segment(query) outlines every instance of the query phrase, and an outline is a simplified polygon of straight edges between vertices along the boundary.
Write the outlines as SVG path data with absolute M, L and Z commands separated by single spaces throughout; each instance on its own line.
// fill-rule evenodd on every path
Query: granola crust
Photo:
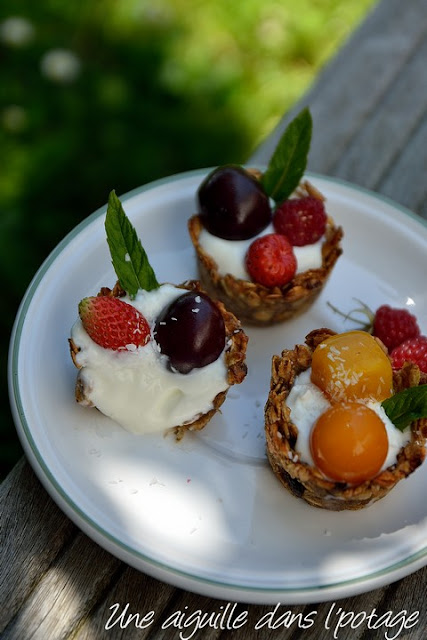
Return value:
M 204 288 L 211 297 L 222 301 L 242 322 L 262 326 L 274 324 L 289 319 L 306 310 L 318 297 L 342 251 L 340 242 L 343 236 L 343 228 L 335 226 L 332 218 L 328 217 L 325 239 L 322 248 L 322 266 L 296 275 L 291 282 L 283 287 L 268 288 L 257 283 L 236 278 L 230 274 L 221 275 L 213 257 L 206 253 L 199 243 L 199 237 L 203 226 L 199 215 L 193 215 L 188 222 L 189 233 L 197 255 L 200 278 Z M 300 197 L 309 195 L 324 200 L 322 194 L 306 180 L 297 189 L 296 195 Z
M 245 361 L 248 338 L 242 328 L 239 320 L 225 308 L 222 302 L 212 300 L 221 313 L 224 320 L 226 336 L 226 342 L 225 363 L 228 369 L 227 378 L 228 385 L 240 384 L 246 376 L 247 368 Z M 175 426 L 171 429 L 179 440 L 183 437 L 186 431 L 201 430 L 211 419 L 220 408 L 226 398 L 228 389 L 217 394 L 213 401 L 213 408 L 209 411 L 200 415 L 190 423 Z M 75 395 L 77 402 L 86 406 L 93 406 L 85 391 L 81 377 L 78 374 L 75 389 Z M 102 288 L 98 295 L 109 295 L 121 298 L 125 293 L 118 283 L 112 290 L 106 287 Z M 185 290 L 203 291 L 199 281 L 190 280 L 176 286 Z M 79 349 L 70 337 L 69 342 L 71 358 L 76 367 L 81 369 L 76 357 Z
M 298 429 L 292 422 L 289 409 L 286 405 L 286 399 L 294 383 L 296 376 L 311 366 L 312 354 L 316 346 L 326 338 L 335 333 L 327 329 L 318 329 L 308 334 L 305 345 L 296 345 L 294 349 L 282 351 L 281 355 L 273 356 L 270 390 L 265 409 L 265 427 L 268 459 L 274 472 L 283 485 L 294 495 L 305 500 L 310 505 L 336 511 L 361 509 L 384 497 L 398 482 L 412 473 L 424 461 L 427 432 L 427 419 L 421 419 L 411 423 L 411 438 L 408 444 L 399 451 L 397 458 L 397 462 L 380 473 L 373 479 L 354 486 L 327 480 L 320 471 L 306 463 L 300 461 L 296 445 Z M 427 375 L 422 373 L 416 365 L 407 362 L 401 369 L 393 374 L 394 387 L 396 392 L 408 387 L 427 383 Z

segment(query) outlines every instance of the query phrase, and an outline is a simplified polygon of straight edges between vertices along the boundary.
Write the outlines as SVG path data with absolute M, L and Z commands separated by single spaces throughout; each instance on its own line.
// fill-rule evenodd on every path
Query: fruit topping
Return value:
M 346 319 L 349 319 L 358 324 L 362 330 L 367 331 L 380 339 L 390 352 L 403 342 L 411 338 L 417 338 L 420 334 L 420 329 L 418 325 L 417 318 L 406 309 L 392 307 L 386 304 L 381 305 L 374 313 L 365 303 L 357 300 L 361 306 L 352 310 L 346 314 L 338 309 L 330 303 L 327 304 L 337 313 L 341 315 Z M 360 314 L 361 318 L 354 317 L 354 314 Z
M 363 331 L 351 331 L 328 337 L 316 347 L 313 353 L 311 379 L 328 397 L 333 402 L 350 401 L 366 399 L 374 399 L 381 401 L 389 397 L 392 393 L 393 387 L 391 362 L 387 355 L 375 338 Z
M 185 374 L 196 368 L 204 367 L 217 359 L 225 347 L 225 327 L 223 317 L 218 308 L 205 293 L 190 290 L 179 297 L 163 310 L 157 319 L 154 331 L 154 337 L 160 348 L 160 352 L 168 356 L 171 368 Z
M 85 297 L 79 304 L 79 316 L 86 331 L 93 341 L 102 347 L 115 350 L 132 349 L 145 345 L 150 340 L 150 328 L 144 316 L 133 306 L 116 297 L 104 296 Z
M 243 168 L 236 165 L 225 165 L 214 170 L 207 176 L 200 186 L 198 192 L 198 197 L 200 208 L 200 214 L 203 224 L 208 231 L 215 236 L 229 240 L 244 240 L 255 236 L 268 226 L 272 217 L 269 199 L 260 182 Z
M 316 465 L 325 476 L 335 481 L 356 484 L 369 480 L 377 475 L 385 461 L 388 450 L 388 439 L 385 425 L 379 416 L 370 408 L 360 402 L 346 402 L 334 405 L 322 414 L 316 422 L 311 433 L 310 446 L 313 459 Z
M 391 357 L 393 368 L 398 369 L 402 367 L 405 362 L 411 362 L 417 365 L 423 373 L 427 373 L 427 336 L 416 336 L 418 337 L 408 339 L 391 351 L 390 357 Z
M 246 257 L 246 268 L 252 280 L 267 287 L 283 286 L 290 282 L 294 276 L 297 268 L 297 263 L 292 246 L 286 237 L 282 235 L 273 233 L 261 237 L 253 241 L 249 247 Z
M 377 310 L 374 316 L 373 323 L 372 334 L 380 339 L 390 352 L 403 342 L 411 338 L 417 338 L 420 334 L 420 330 L 415 316 L 405 309 L 392 308 L 388 305 L 382 305 Z
M 327 218 L 324 206 L 323 201 L 314 197 L 308 196 L 306 197 L 288 199 L 278 206 L 274 214 L 273 222 L 276 232 L 285 235 L 294 246 L 303 246 L 317 242 L 325 233 Z

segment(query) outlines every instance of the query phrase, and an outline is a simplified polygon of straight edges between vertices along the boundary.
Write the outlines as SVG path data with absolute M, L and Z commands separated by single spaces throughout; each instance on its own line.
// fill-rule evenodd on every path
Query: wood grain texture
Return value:
M 62 513 L 48 496 L 26 461 L 22 459 L 15 467 L 1 485 L 0 504 L 0 633 L 20 608 L 53 562 L 58 554 L 71 540 L 77 529 Z
M 114 582 L 116 573 L 120 567 L 120 562 L 88 539 L 81 532 L 73 540 L 70 546 L 63 548 L 62 552 L 53 562 L 21 606 L 11 625 L 4 630 L 2 639 L 30 637 L 35 640 L 44 640 L 51 638 L 61 640 L 69 637 L 70 629 L 76 629 L 89 613 L 100 594 Z
M 7 640 L 176 640 L 180 630 L 163 624 L 175 611 L 216 613 L 228 603 L 196 595 L 160 582 L 129 567 L 103 550 L 77 529 L 48 496 L 26 461 L 22 459 L 0 487 L 0 636 Z M 309 105 L 314 118 L 314 133 L 309 162 L 310 170 L 344 179 L 388 196 L 427 219 L 427 85 L 425 67 L 427 56 L 427 0 L 382 0 L 360 28 L 319 76 L 314 85 L 251 158 L 251 162 L 266 163 L 286 125 L 304 105 Z M 354 612 L 421 611 L 417 625 L 400 633 L 399 640 L 425 640 L 426 619 L 427 572 L 425 568 L 389 586 L 337 602 L 336 606 Z M 255 629 L 256 623 L 275 607 L 239 604 L 236 612 L 248 611 L 248 623 L 236 631 L 208 628 L 197 633 L 194 638 L 232 640 L 329 640 L 333 635 L 322 625 L 333 602 L 303 606 L 281 606 L 280 611 L 305 616 L 316 610 L 316 624 L 304 630 L 297 626 Z M 373 633 L 363 625 L 355 629 L 345 628 L 339 632 L 339 640 L 367 640 L 384 637 L 384 629 Z M 156 612 L 151 624 L 142 629 L 142 619 L 150 611 Z M 117 616 L 112 618 L 116 604 Z
M 253 154 L 253 160 L 261 164 L 266 163 L 286 126 L 303 106 L 309 106 L 313 116 L 314 130 L 308 165 L 310 170 L 340 178 L 380 192 L 426 218 L 427 182 L 424 177 L 427 167 L 426 121 L 427 117 L 427 76 L 425 72 L 427 57 L 427 0 L 405 3 L 395 0 L 380 2 L 360 29 L 351 37 L 339 54 L 323 71 L 301 101 L 286 115 L 272 134 Z
M 142 640 L 152 637 L 167 610 L 172 607 L 178 591 L 171 586 L 158 581 L 122 564 L 122 571 L 117 581 L 112 588 L 105 591 L 90 615 L 82 623 L 75 637 L 78 640 L 108 639 L 121 640 Z M 143 619 L 152 611 L 154 612 L 153 621 Z

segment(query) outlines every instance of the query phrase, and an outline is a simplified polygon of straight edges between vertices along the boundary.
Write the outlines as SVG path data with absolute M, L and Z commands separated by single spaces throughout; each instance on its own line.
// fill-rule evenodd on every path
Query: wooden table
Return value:
M 0 575 L 0 631 L 2 639 L 39 640 L 124 638 L 179 639 L 179 629 L 161 627 L 166 618 L 177 610 L 214 612 L 227 603 L 192 594 L 160 582 L 129 567 L 92 542 L 60 511 L 39 483 L 28 463 L 22 458 L 1 486 Z M 265 164 L 285 125 L 303 105 L 310 105 L 314 120 L 314 134 L 308 169 L 341 178 L 386 195 L 427 219 L 427 0 L 383 0 L 319 78 L 311 90 L 256 152 L 251 160 Z M 396 637 L 399 627 L 387 630 L 389 637 L 425 640 L 427 624 L 426 601 L 427 567 L 387 587 L 337 602 L 333 615 L 339 607 L 348 612 L 406 612 L 406 626 Z M 238 630 L 206 629 L 193 637 L 214 638 L 301 638 L 305 640 L 334 637 L 334 627 L 328 629 L 325 622 L 333 602 L 315 605 L 296 605 L 285 608 L 307 617 L 312 609 L 317 611 L 314 624 L 309 628 L 254 629 L 255 622 L 274 607 L 238 604 L 235 612 L 249 611 L 247 623 Z M 364 638 L 384 638 L 387 628 L 371 631 L 363 624 L 352 630 L 348 625 L 335 635 L 342 640 Z M 114 603 L 120 603 L 122 611 L 128 603 L 127 614 L 140 612 L 140 625 L 108 625 Z M 151 610 L 156 612 L 155 621 L 143 628 L 142 617 Z

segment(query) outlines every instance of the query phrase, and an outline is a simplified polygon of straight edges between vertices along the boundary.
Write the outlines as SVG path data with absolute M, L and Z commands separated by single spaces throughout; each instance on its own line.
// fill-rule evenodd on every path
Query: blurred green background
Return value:
M 162 176 L 191 169 L 244 161 L 308 87 L 317 73 L 371 8 L 376 0 L 248 0 L 85 0 L 2 0 L 0 4 L 0 270 L 3 294 L 1 327 L 0 478 L 4 476 L 22 454 L 10 414 L 7 390 L 7 352 L 10 333 L 18 305 L 35 271 L 61 238 L 83 218 L 104 204 L 112 187 L 120 194 Z

